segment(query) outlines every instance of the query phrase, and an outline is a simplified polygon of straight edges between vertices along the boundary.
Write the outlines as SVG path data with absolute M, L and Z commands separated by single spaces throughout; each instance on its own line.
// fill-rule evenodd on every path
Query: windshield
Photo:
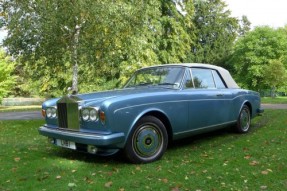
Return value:
M 181 67 L 174 67 L 170 66 L 172 67 L 153 67 L 140 70 L 139 70 L 132 76 L 128 82 L 124 87 L 127 88 L 141 86 L 161 86 L 170 88 L 174 88 L 176 89 L 180 87 L 180 84 L 183 77 L 184 71 L 185 70 Z

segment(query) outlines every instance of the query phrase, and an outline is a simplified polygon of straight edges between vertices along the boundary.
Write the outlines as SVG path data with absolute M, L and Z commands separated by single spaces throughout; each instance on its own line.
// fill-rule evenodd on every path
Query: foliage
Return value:
M 248 33 L 236 41 L 234 48 L 234 51 L 231 58 L 228 63 L 232 71 L 235 75 L 236 80 L 244 87 L 257 90 L 261 89 L 270 88 L 273 84 L 274 79 L 266 76 L 270 75 L 273 71 L 272 69 L 274 64 L 278 63 L 278 59 L 280 62 L 284 55 L 286 55 L 287 45 L 287 35 L 283 33 L 281 29 L 275 29 L 265 26 L 261 27 L 257 27 L 252 31 Z M 286 65 L 282 59 L 282 64 L 284 65 L 286 70 Z M 278 87 L 281 85 L 276 82 L 276 86 Z M 271 60 L 277 60 L 276 62 Z M 284 73 L 286 71 L 281 71 Z M 281 75 L 281 73 L 276 75 Z M 282 86 L 282 80 L 281 83 Z
M 45 122 L 43 120 L 21 121 L 0 121 L 0 130 L 5 136 L 0 137 L 1 158 L 0 175 L 0 190 L 128 190 L 168 190 L 172 191 L 179 190 L 286 190 L 286 159 L 287 155 L 286 146 L 286 114 L 286 110 L 267 110 L 263 117 L 259 117 L 253 121 L 251 132 L 245 135 L 233 134 L 224 130 L 190 138 L 182 141 L 173 143 L 169 148 L 161 160 L 145 165 L 129 165 L 121 156 L 109 157 L 98 157 L 59 148 L 48 143 L 45 137 L 38 135 L 37 128 Z
M 14 64 L 11 58 L 12 57 L 7 56 L 5 52 L 2 50 L 0 50 L 0 104 L 1 102 L 3 97 L 7 96 L 10 91 L 11 93 L 11 91 L 14 86 L 16 82 L 16 76 L 12 75 L 12 73 L 14 70 Z
M 85 0 L 77 1 L 23 1 L 18 0 L 14 1 L 7 1 L 4 7 L 7 13 L 9 34 L 5 42 L 11 54 L 19 58 L 20 68 L 26 73 L 35 88 L 39 86 L 41 96 L 50 91 L 55 94 L 66 93 L 67 86 L 71 86 L 71 77 L 71 68 L 76 66 L 80 76 L 79 81 L 80 89 L 86 90 L 99 89 L 98 85 L 112 81 L 133 71 L 138 68 L 156 63 L 177 62 L 184 59 L 186 54 L 189 50 L 190 39 L 186 29 L 190 29 L 191 24 L 188 18 L 193 12 L 191 1 L 182 6 L 187 16 L 185 17 L 175 9 L 175 2 L 149 0 L 144 2 L 136 2 L 118 1 L 114 2 Z M 127 80 L 123 76 L 120 81 Z M 46 79 L 39 79 L 42 75 Z M 79 35 L 76 39 L 75 33 Z M 87 88 L 87 84 L 92 87 Z
M 281 86 L 286 84 L 282 83 L 287 81 L 287 71 L 286 69 L 280 60 L 270 60 L 268 64 L 264 67 L 263 74 L 263 80 L 265 83 L 267 87 L 271 87 L 272 91 L 271 95 L 273 96 L 271 97 L 275 97 L 275 91 Z
M 248 30 L 248 28 L 239 28 L 239 21 L 235 18 L 231 17 L 231 12 L 226 9 L 226 4 L 221 0 L 195 0 L 194 2 L 195 10 L 195 14 L 192 20 L 195 28 L 195 35 L 193 39 L 194 43 L 192 47 L 190 58 L 193 62 L 210 63 L 221 65 L 223 62 L 231 53 L 234 41 L 237 37 L 238 33 L 243 30 Z
M 186 62 L 207 62 L 215 64 L 222 64 L 229 55 L 234 41 L 239 33 L 241 35 L 249 29 L 247 17 L 242 23 L 231 16 L 222 0 L 192 1 L 161 1 L 155 0 L 139 1 L 77 0 L 24 1 L 20 0 L 6 1 L 0 6 L 4 8 L 5 23 L 9 32 L 8 37 L 4 43 L 13 57 L 17 59 L 16 73 L 21 77 L 19 88 L 15 94 L 36 94 L 47 97 L 52 97 L 67 94 L 67 88 L 71 86 L 81 92 L 94 91 L 109 88 L 118 87 L 126 82 L 127 78 L 138 68 L 158 64 Z

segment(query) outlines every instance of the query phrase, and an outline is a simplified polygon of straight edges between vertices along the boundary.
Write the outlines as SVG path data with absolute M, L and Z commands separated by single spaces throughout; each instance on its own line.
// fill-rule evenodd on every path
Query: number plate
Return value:
M 75 142 L 74 142 L 63 140 L 56 139 L 56 145 L 59 146 L 71 149 L 74 149 L 75 151 L 76 147 Z

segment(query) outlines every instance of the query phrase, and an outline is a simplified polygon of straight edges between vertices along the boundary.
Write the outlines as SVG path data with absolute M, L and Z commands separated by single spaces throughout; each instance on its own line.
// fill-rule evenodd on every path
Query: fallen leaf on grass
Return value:
M 267 188 L 267 186 L 260 186 L 261 191 L 262 190 L 266 190 Z
M 18 157 L 14 158 L 15 163 L 16 162 L 19 162 L 21 158 L 19 157 Z
M 168 179 L 164 178 L 162 179 L 158 179 L 164 183 L 168 183 Z
M 69 182 L 68 187 L 76 187 L 76 184 L 74 183 L 70 183 Z
M 246 159 L 250 159 L 251 157 L 251 155 L 247 155 L 243 158 Z
M 86 182 L 89 184 L 92 184 L 93 183 L 92 179 L 88 178 L 90 177 L 85 177 L 84 180 Z
M 59 179 L 63 178 L 59 175 L 55 177 L 57 178 L 55 179 Z
M 179 191 L 181 190 L 177 187 L 175 187 L 170 190 L 172 191 Z
M 260 163 L 256 161 L 253 161 L 249 163 L 249 165 L 254 166 L 258 165 Z
M 106 183 L 105 184 L 106 189 L 107 188 L 111 187 L 113 183 L 111 181 Z
M 261 174 L 266 175 L 270 172 L 272 172 L 272 170 L 270 169 L 266 169 L 268 170 L 261 171 Z

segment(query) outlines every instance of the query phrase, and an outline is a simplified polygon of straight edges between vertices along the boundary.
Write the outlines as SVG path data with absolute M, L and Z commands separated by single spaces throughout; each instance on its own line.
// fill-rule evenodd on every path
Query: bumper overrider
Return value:
M 262 108 L 258 108 L 257 111 L 257 115 L 262 115 L 264 113 L 264 109 Z
M 103 134 L 99 134 L 87 133 L 76 131 L 63 130 L 58 128 L 50 128 L 46 126 L 41 126 L 39 129 L 39 134 L 40 134 L 49 138 L 52 140 L 52 143 L 56 144 L 56 140 L 70 141 L 75 143 L 76 144 L 76 148 L 75 148 L 77 151 L 80 144 L 83 149 L 83 146 L 87 148 L 87 152 L 88 152 L 88 148 L 89 146 L 93 146 L 97 148 L 108 149 L 117 149 L 120 147 L 117 145 L 121 145 L 124 143 L 125 139 L 124 133 L 114 133 L 105 135 Z

